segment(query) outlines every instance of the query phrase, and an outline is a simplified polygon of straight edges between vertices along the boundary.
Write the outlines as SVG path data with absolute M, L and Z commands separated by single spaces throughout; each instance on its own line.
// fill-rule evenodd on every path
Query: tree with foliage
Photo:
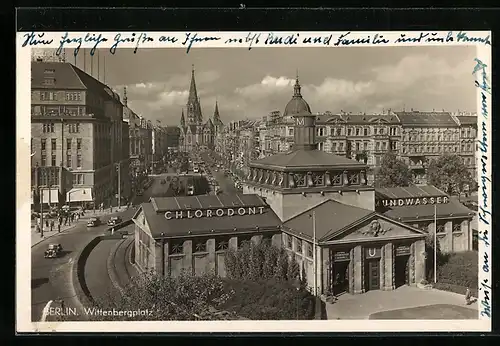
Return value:
M 435 160 L 431 161 L 427 171 L 428 182 L 450 195 L 454 194 L 458 194 L 464 191 L 465 186 L 471 184 L 473 181 L 471 174 L 463 162 L 463 159 L 458 155 L 444 155 Z
M 355 159 L 360 162 L 364 162 L 366 164 L 368 160 L 368 153 L 364 150 L 360 153 L 356 154 Z
M 95 303 L 95 309 L 122 311 L 143 311 L 144 313 L 140 315 L 107 316 L 93 315 L 92 318 L 107 320 L 153 320 L 157 321 L 174 320 L 207 320 L 228 319 L 220 317 L 218 307 L 226 302 L 234 292 L 226 289 L 223 279 L 211 274 L 196 276 L 184 272 L 179 276 L 174 278 L 162 276 L 151 272 L 133 279 L 131 283 L 118 295 L 111 295 Z
M 377 187 L 394 187 L 409 186 L 413 180 L 411 171 L 404 161 L 398 159 L 394 152 L 389 151 L 382 157 L 381 161 L 381 165 L 376 174 L 375 183 Z

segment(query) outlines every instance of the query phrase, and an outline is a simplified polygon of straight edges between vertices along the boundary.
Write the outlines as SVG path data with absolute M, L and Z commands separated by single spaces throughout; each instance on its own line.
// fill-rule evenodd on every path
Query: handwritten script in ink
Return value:
M 475 86 L 481 90 L 481 128 L 478 141 L 478 146 L 481 153 L 480 162 L 480 191 L 478 217 L 479 218 L 478 229 L 478 238 L 487 250 L 490 245 L 488 230 L 486 228 L 491 224 L 491 208 L 489 199 L 488 188 L 491 183 L 490 173 L 487 165 L 490 156 L 488 144 L 489 134 L 487 124 L 489 116 L 488 109 L 488 100 L 491 95 L 491 88 L 487 70 L 488 66 L 479 59 L 475 58 L 475 66 L 473 72 L 476 78 L 475 82 Z M 480 303 L 481 316 L 491 318 L 491 302 L 490 304 L 491 288 L 488 279 L 482 279 L 479 289 L 485 294 Z M 485 273 L 490 273 L 490 261 L 487 251 L 483 251 L 483 254 L 479 256 L 482 263 L 479 268 Z
M 64 33 L 59 40 L 58 54 L 61 54 L 63 49 L 70 45 L 74 50 L 74 55 L 77 55 L 82 45 L 91 45 L 91 56 L 96 50 L 104 42 L 112 42 L 110 49 L 111 54 L 115 54 L 117 49 L 125 47 L 130 48 L 131 43 L 135 54 L 142 47 L 148 43 L 155 42 L 170 47 L 185 47 L 187 55 L 194 48 L 210 42 L 218 42 L 217 46 L 241 47 L 246 46 L 250 51 L 256 44 L 260 47 L 327 46 L 337 47 L 354 46 L 401 44 L 413 45 L 418 44 L 461 42 L 476 44 L 491 45 L 490 36 L 486 35 L 461 31 L 457 33 L 450 31 L 445 33 L 441 32 L 420 32 L 402 33 L 397 36 L 378 33 L 358 33 L 354 32 L 332 33 L 327 32 L 321 33 L 279 33 L 274 32 L 260 33 L 241 33 L 214 35 L 193 32 L 175 33 L 158 36 L 153 33 L 139 32 L 122 32 L 112 35 L 105 33 Z M 22 47 L 31 46 L 48 46 L 54 43 L 54 38 L 46 39 L 46 33 L 24 33 Z

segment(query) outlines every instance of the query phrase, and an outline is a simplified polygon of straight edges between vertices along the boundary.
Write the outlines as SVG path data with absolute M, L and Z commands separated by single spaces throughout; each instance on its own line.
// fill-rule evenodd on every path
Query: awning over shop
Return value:
M 66 202 L 78 202 L 93 201 L 92 188 L 74 188 L 67 192 L 66 198 Z
M 59 201 L 59 192 L 58 188 L 40 188 L 40 195 L 41 195 L 43 199 L 43 203 L 58 203 Z M 31 204 L 35 203 L 34 202 L 34 199 L 35 191 L 31 191 Z

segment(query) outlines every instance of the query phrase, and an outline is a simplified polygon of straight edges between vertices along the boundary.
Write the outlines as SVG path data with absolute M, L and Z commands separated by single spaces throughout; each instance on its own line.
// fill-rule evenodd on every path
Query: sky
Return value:
M 107 48 L 94 55 L 93 74 L 96 78 L 99 65 L 99 79 L 104 80 L 104 64 L 106 78 L 105 82 L 123 96 L 123 88 L 127 86 L 128 106 L 137 113 L 154 122 L 159 119 L 163 125 L 178 125 L 182 109 L 187 101 L 192 66 L 194 63 L 196 81 L 204 118 L 212 117 L 217 99 L 222 122 L 250 118 L 260 118 L 276 110 L 282 111 L 292 96 L 297 70 L 302 88 L 302 96 L 309 104 L 313 113 L 329 111 L 335 113 L 342 111 L 357 113 L 377 113 L 391 109 L 395 111 L 412 109 L 423 111 L 476 111 L 476 93 L 472 71 L 474 67 L 475 47 L 437 47 L 273 48 L 236 49 L 232 48 L 204 48 L 192 49 L 188 55 L 184 49 L 139 49 L 135 55 L 132 49 L 120 49 L 112 56 Z M 77 57 L 77 66 L 83 69 L 83 51 Z M 90 55 L 86 55 L 86 71 L 90 73 Z M 68 54 L 67 61 L 72 62 L 73 57 Z

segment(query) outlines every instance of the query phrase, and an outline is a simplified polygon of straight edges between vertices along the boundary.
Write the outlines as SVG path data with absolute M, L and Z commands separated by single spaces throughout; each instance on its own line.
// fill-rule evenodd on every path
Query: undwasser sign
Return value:
M 449 197 L 445 196 L 440 197 L 411 197 L 405 198 L 383 199 L 376 199 L 376 206 L 393 207 L 400 207 L 418 205 L 423 205 L 432 204 L 430 205 L 439 204 L 445 204 L 449 203 Z
M 173 211 L 169 211 L 165 212 L 165 216 L 167 220 L 176 219 L 188 218 L 189 219 L 193 218 L 212 217 L 237 216 L 263 214 L 265 207 L 240 207 L 238 208 L 230 208 L 208 209 L 187 210 Z

